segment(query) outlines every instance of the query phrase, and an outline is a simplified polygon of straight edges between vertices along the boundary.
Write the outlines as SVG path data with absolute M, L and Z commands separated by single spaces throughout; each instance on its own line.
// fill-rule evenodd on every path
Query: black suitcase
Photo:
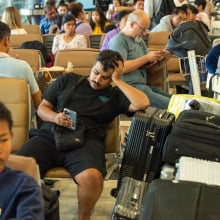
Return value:
M 133 116 L 126 143 L 124 153 L 120 170 L 117 184 L 117 188 L 112 190 L 112 195 L 116 196 L 121 184 L 122 179 L 125 177 L 131 177 L 137 180 L 143 180 L 149 182 L 153 180 L 157 175 L 159 176 L 161 164 L 162 156 L 162 150 L 166 137 L 170 133 L 175 117 L 172 113 L 168 113 L 165 109 L 160 109 L 149 107 L 144 111 L 135 113 L 134 118 Z M 147 165 L 147 157 L 151 156 L 151 161 L 148 167 Z M 152 156 L 150 155 L 152 152 Z
M 175 182 L 168 180 L 155 179 L 149 184 L 148 188 L 145 192 L 143 200 L 143 205 L 141 211 L 140 216 L 137 220 L 220 220 L 220 211 L 219 207 L 220 195 L 220 187 L 216 186 L 193 182 L 187 181 L 183 181 Z
M 182 156 L 196 157 L 197 158 L 220 162 L 220 116 L 211 113 L 194 110 L 186 110 L 181 112 L 173 128 L 171 133 L 167 137 L 163 150 L 163 161 L 169 163 L 173 164 Z

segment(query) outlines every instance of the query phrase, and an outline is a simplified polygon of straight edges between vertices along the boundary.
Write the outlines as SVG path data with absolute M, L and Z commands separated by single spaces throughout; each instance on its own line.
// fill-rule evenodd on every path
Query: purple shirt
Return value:
M 116 28 L 108 32 L 105 37 L 101 48 L 101 51 L 107 49 L 108 49 L 108 43 L 112 37 L 119 33 L 120 31 L 119 27 Z

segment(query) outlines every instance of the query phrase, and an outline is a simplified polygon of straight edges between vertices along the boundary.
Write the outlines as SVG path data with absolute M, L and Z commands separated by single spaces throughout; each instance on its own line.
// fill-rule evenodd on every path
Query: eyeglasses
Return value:
M 149 32 L 149 29 L 145 28 L 142 28 L 135 20 L 134 23 L 138 26 L 141 31 L 142 34 L 145 34 Z

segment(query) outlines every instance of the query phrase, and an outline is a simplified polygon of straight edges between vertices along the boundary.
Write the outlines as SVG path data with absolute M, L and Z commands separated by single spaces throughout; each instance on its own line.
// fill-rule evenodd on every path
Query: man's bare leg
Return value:
M 103 188 L 103 182 L 104 180 L 102 174 L 97 170 L 93 168 L 91 168 L 82 172 L 75 176 L 75 180 L 77 183 L 77 187 L 78 205 L 79 207 L 78 220 L 90 220 L 90 217 L 91 211 L 94 207 L 102 192 Z

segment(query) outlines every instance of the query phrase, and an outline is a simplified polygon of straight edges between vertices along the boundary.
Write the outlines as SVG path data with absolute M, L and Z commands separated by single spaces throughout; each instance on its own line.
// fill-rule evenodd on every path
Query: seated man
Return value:
M 170 95 L 166 93 L 161 91 L 157 88 L 152 88 L 146 85 L 147 81 L 147 74 L 152 74 L 156 71 L 162 68 L 162 66 L 166 63 L 170 56 L 170 52 L 166 50 L 160 51 L 154 51 L 148 52 L 145 43 L 142 39 L 142 34 L 146 34 L 147 29 L 150 24 L 149 18 L 146 13 L 142 10 L 136 10 L 129 14 L 126 24 L 120 33 L 114 36 L 110 41 L 107 48 L 120 52 L 124 59 L 124 63 L 123 74 L 121 79 L 133 86 L 143 91 L 147 95 L 150 100 L 150 105 L 155 107 L 167 109 L 170 98 Z
M 5 166 L 10 154 L 12 146 L 11 146 L 13 134 L 12 133 L 12 125 L 13 123 L 11 115 L 9 111 L 4 104 L 0 102 L 0 198 L 0 219 L 4 220 L 11 219 L 27 219 L 40 220 L 44 219 L 44 206 L 41 188 L 35 180 L 30 176 L 20 171 L 12 170 Z
M 175 7 L 172 14 L 171 15 L 167 15 L 161 18 L 160 23 L 155 26 L 151 31 L 152 32 L 173 32 L 177 25 L 186 20 L 187 16 L 187 12 L 185 6 L 181 6 L 183 7 Z
M 48 34 L 50 29 L 50 26 L 56 24 L 57 24 L 57 14 L 55 6 L 54 6 L 51 4 L 46 4 L 44 8 L 45 16 L 40 22 L 40 26 L 41 34 Z
M 11 77 L 24 79 L 29 85 L 30 89 L 31 96 L 35 107 L 37 109 L 41 101 L 41 92 L 37 83 L 34 77 L 33 71 L 28 63 L 22 60 L 16 59 L 12 57 L 9 56 L 8 51 L 9 53 L 10 43 L 10 37 L 11 31 L 7 24 L 4 23 L 0 21 L 0 67 L 1 65 L 0 73 L 0 77 Z
M 64 152 L 59 152 L 56 147 L 54 137 L 53 128 L 55 124 L 65 127 L 71 127 L 73 122 L 65 115 L 63 111 L 59 112 L 58 110 L 67 91 L 79 82 L 80 76 L 73 73 L 67 73 L 58 78 L 48 89 L 43 96 L 43 100 L 38 109 L 38 114 L 44 122 L 41 127 L 37 132 L 38 134 L 30 139 L 21 149 L 17 154 L 33 156 L 36 160 L 40 168 L 41 178 L 43 178 L 48 170 L 54 167 L 63 166 L 69 171 L 74 181 L 78 187 L 77 191 L 79 208 L 78 220 L 89 220 L 91 212 L 101 194 L 103 187 L 103 179 L 106 174 L 104 146 L 105 140 L 105 126 L 109 123 L 119 114 L 124 114 L 131 116 L 138 110 L 143 110 L 149 106 L 149 101 L 146 95 L 139 90 L 129 85 L 120 79 L 123 67 L 123 60 L 119 53 L 111 50 L 103 50 L 97 57 L 89 77 L 80 82 L 79 86 L 75 87 L 73 94 L 67 101 L 63 107 L 70 109 L 77 112 L 77 121 L 84 121 L 86 129 L 84 134 L 85 138 L 84 144 L 79 148 Z M 110 82 L 113 82 L 116 86 L 112 87 Z

